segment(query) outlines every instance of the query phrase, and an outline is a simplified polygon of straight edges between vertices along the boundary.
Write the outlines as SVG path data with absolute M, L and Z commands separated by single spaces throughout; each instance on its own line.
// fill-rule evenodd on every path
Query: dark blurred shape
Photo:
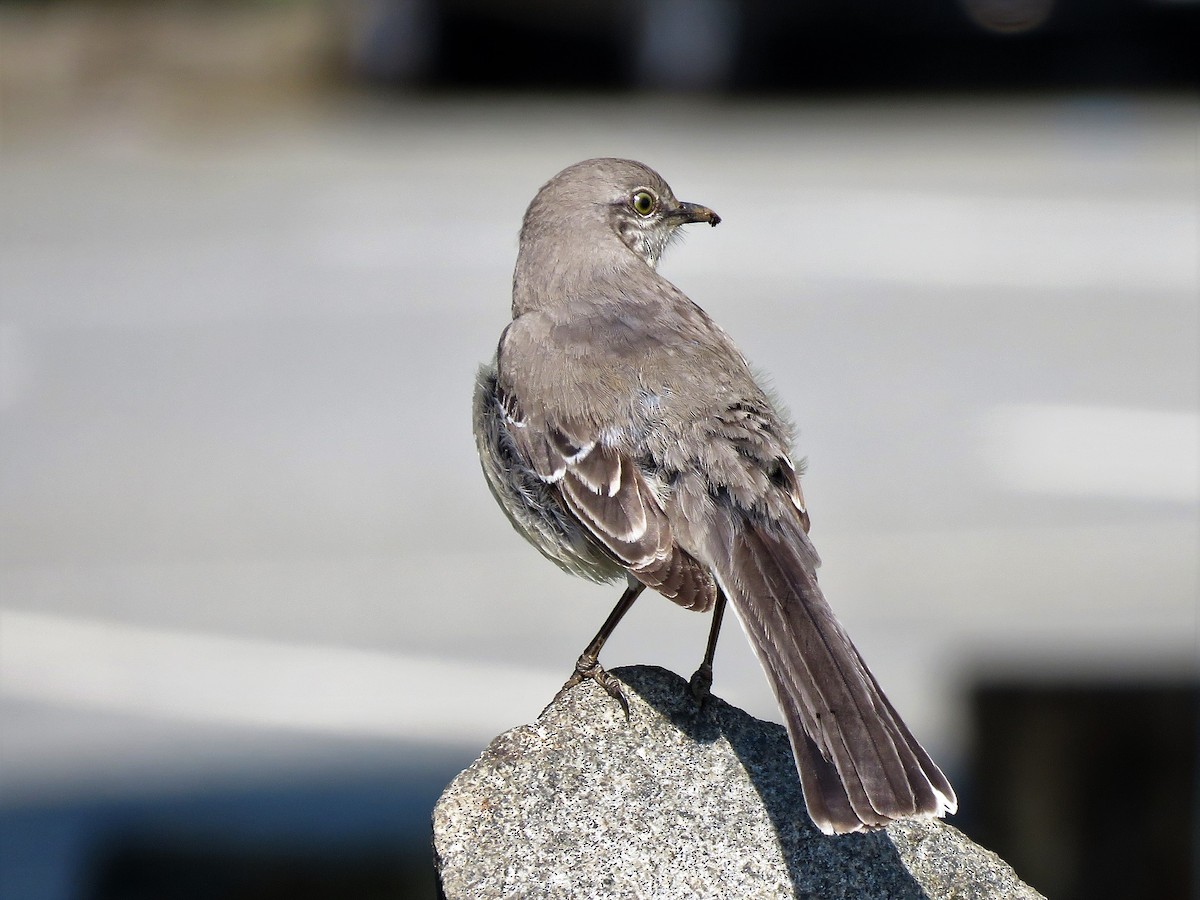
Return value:
M 739 12 L 736 0 L 661 0 L 643 5 L 643 14 L 636 27 L 637 57 L 634 78 L 638 84 L 671 89 L 694 90 L 719 88 L 729 84 L 734 74 L 738 42 Z
M 428 0 L 436 9 L 438 52 L 424 80 L 438 86 L 505 87 L 588 87 L 612 82 L 634 68 L 637 50 L 629 35 L 629 21 L 622 5 L 588 2 L 557 5 L 548 3 L 497 4 L 435 0 Z
M 436 886 L 428 852 L 421 854 L 386 846 L 350 853 L 331 853 L 315 849 L 302 853 L 255 851 L 239 847 L 199 849 L 133 845 L 118 848 L 105 862 L 91 898 L 95 900 L 295 900 L 400 900 L 417 900 L 436 897 Z
M 363 0 L 340 9 L 351 18 L 350 68 L 376 81 L 474 87 L 709 89 L 826 91 L 837 90 L 1163 87 L 1200 84 L 1200 3 L 1195 0 L 949 0 L 939 3 L 890 4 L 882 0 L 815 0 L 798 5 L 775 0 L 627 0 L 615 4 L 588 0 L 567 4 L 538 0 Z
M 33 900 L 324 900 L 390 898 L 432 900 L 436 892 L 431 843 L 430 817 L 435 800 L 447 782 L 470 761 L 471 753 L 448 749 L 442 759 L 419 758 L 384 771 L 282 777 L 245 786 L 210 784 L 175 793 L 90 799 L 76 798 L 23 809 L 0 809 L 0 896 Z
M 960 824 L 972 837 L 1006 858 L 1027 882 L 1055 900 L 1098 900 L 1141 897 L 1159 900 L 1192 900 L 1200 889 L 1193 852 L 1200 841 L 1197 770 L 1200 751 L 1200 686 L 1195 684 L 1113 685 L 995 684 L 979 688 L 974 697 L 975 745 L 972 779 L 975 790 L 963 805 L 971 820 Z
M 963 6 L 971 20 L 983 29 L 1003 34 L 1015 34 L 1032 31 L 1040 27 L 1045 23 L 1054 7 L 1056 0 L 962 0 Z
M 354 62 L 356 74 L 368 80 L 388 82 L 410 82 L 422 79 L 430 72 L 436 61 L 438 32 L 435 6 L 427 0 L 349 0 L 348 31 L 349 57 Z

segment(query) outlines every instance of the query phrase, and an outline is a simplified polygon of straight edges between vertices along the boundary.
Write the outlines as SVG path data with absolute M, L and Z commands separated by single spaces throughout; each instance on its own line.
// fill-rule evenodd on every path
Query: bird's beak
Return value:
M 675 208 L 668 214 L 668 218 L 675 220 L 680 224 L 705 222 L 715 227 L 721 220 L 718 214 L 705 206 L 680 200 Z

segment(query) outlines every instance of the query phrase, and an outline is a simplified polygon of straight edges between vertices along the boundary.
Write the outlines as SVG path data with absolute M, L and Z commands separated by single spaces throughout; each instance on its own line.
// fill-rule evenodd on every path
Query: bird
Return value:
M 689 223 L 716 226 L 721 218 L 707 206 L 678 200 L 662 176 L 634 159 L 595 158 L 566 167 L 541 187 L 524 213 L 512 286 L 512 319 L 503 330 L 494 356 L 476 375 L 472 425 L 487 486 L 514 527 L 543 555 L 566 571 L 596 582 L 625 581 L 619 602 L 580 657 L 563 690 L 589 679 L 600 685 L 629 712 L 620 684 L 599 663 L 600 649 L 639 595 L 648 587 L 689 610 L 713 613 L 708 642 L 690 688 L 701 702 L 711 689 L 713 657 L 726 603 L 730 601 L 773 689 L 791 744 L 809 817 L 829 835 L 871 830 L 909 816 L 941 817 L 958 809 L 955 790 L 892 706 L 823 595 L 816 576 L 819 558 L 809 537 L 810 517 L 800 485 L 803 464 L 794 463 L 794 426 L 776 399 L 760 384 L 740 350 L 713 318 L 656 270 L 665 250 Z

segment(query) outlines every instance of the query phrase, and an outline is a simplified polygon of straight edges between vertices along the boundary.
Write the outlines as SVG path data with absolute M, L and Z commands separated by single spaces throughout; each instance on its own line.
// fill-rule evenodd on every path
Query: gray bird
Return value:
M 627 707 L 619 685 L 598 663 L 599 648 L 646 586 L 688 609 L 714 612 L 708 647 L 691 686 L 701 699 L 711 684 L 713 655 L 726 598 L 732 601 L 783 711 L 810 816 L 823 833 L 843 833 L 879 827 L 900 816 L 952 814 L 958 806 L 953 788 L 892 707 L 823 596 L 815 578 L 819 559 L 808 537 L 809 519 L 792 456 L 793 427 L 752 374 L 741 352 L 705 312 L 655 270 L 663 252 L 684 223 L 719 223 L 717 214 L 702 205 L 678 201 L 662 177 L 641 163 L 619 159 L 592 159 L 570 166 L 542 186 L 525 214 L 513 280 L 512 320 L 501 336 L 494 362 L 479 370 L 474 399 L 474 428 L 483 469 L 493 494 L 517 531 L 559 567 L 597 582 L 625 579 L 628 587 L 563 689 L 592 678 Z

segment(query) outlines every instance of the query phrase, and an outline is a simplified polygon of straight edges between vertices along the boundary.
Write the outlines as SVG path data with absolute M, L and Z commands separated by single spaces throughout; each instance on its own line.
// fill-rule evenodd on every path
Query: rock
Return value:
M 831 837 L 820 834 L 808 819 L 784 728 L 758 720 L 714 697 L 700 709 L 679 676 L 654 667 L 629 667 L 612 671 L 628 688 L 631 716 L 627 722 L 618 704 L 594 683 L 584 683 L 554 700 L 535 722 L 501 735 L 445 791 L 434 809 L 434 848 L 445 900 L 504 898 L 889 898 L 1021 899 L 1041 896 L 1018 880 L 1009 865 L 940 820 L 904 820 L 878 832 Z

